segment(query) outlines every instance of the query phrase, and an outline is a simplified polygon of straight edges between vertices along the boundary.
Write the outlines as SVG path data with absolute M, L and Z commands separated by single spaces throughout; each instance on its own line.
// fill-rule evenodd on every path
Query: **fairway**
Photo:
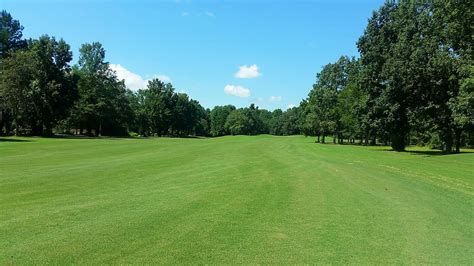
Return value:
M 280 137 L 263 135 L 194 139 L 161 138 L 139 139 L 77 139 L 3 138 L 0 142 L 0 264 L 133 263 L 272 263 L 360 263 L 364 264 L 409 263 L 472 264 L 474 259 L 474 170 L 474 154 L 472 150 L 459 154 L 443 155 L 418 148 L 414 151 L 400 153 L 389 151 L 388 147 L 370 147 L 313 143 L 314 139 L 300 136 Z

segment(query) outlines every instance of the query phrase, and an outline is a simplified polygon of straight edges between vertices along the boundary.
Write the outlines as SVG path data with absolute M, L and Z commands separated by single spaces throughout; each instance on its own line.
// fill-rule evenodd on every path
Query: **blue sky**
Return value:
M 315 80 L 316 74 L 324 64 L 336 61 L 341 55 L 358 56 L 356 41 L 362 33 L 372 12 L 382 4 L 384 0 L 298 1 L 209 1 L 184 0 L 166 1 L 91 1 L 40 1 L 0 0 L 0 9 L 5 9 L 25 27 L 24 36 L 35 38 L 45 33 L 66 40 L 71 46 L 76 62 L 80 45 L 87 42 L 101 41 L 107 52 L 106 57 L 120 76 L 126 79 L 129 86 L 135 89 L 145 84 L 147 79 L 158 77 L 172 82 L 177 91 L 185 92 L 205 106 L 210 108 L 216 105 L 231 104 L 241 107 L 254 103 L 261 107 L 272 110 L 276 108 L 286 109 L 290 105 L 297 105 L 308 93 Z

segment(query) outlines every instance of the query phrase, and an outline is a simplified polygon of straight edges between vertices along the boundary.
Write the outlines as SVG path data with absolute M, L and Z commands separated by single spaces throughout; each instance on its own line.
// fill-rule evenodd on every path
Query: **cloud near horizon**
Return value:
M 149 81 L 154 78 L 157 78 L 166 83 L 172 82 L 171 81 L 170 77 L 165 75 L 159 74 L 153 75 L 150 79 L 146 79 L 139 75 L 130 71 L 121 65 L 119 64 L 110 64 L 109 67 L 111 70 L 115 71 L 118 79 L 120 80 L 124 80 L 127 87 L 128 88 L 134 91 L 136 91 L 140 89 L 146 89 L 148 82 Z
M 250 96 L 250 90 L 244 87 L 237 85 L 226 85 L 224 89 L 224 92 L 227 94 L 239 97 L 245 98 Z
M 257 65 L 255 64 L 254 64 L 250 66 L 244 65 L 239 67 L 239 71 L 234 74 L 235 77 L 238 78 L 255 78 L 261 76 L 261 74 Z
M 205 10 L 203 11 L 194 12 L 186 11 L 181 12 L 181 16 L 184 17 L 198 17 L 205 16 L 213 18 L 215 17 L 215 15 L 214 13 L 210 11 Z
M 278 102 L 282 100 L 282 96 L 270 96 L 269 98 L 269 102 Z

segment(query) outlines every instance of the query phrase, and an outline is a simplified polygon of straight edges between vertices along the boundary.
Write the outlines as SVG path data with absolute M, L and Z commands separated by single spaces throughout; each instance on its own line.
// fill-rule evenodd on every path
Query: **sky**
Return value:
M 184 92 L 207 108 L 217 105 L 232 104 L 238 107 L 249 106 L 252 102 L 261 108 L 272 110 L 279 108 L 284 109 L 296 105 L 307 96 L 318 73 L 325 64 L 335 62 L 342 55 L 358 57 L 356 42 L 361 35 L 373 11 L 383 4 L 383 0 L 315 0 L 311 1 L 253 0 L 214 1 L 180 0 L 159 1 L 143 0 L 96 0 L 74 1 L 60 0 L 42 1 L 0 0 L 0 9 L 5 9 L 24 26 L 24 38 L 36 38 L 44 34 L 64 39 L 71 47 L 74 57 L 73 64 L 78 60 L 78 50 L 82 43 L 100 42 L 106 50 L 106 59 L 119 78 L 124 79 L 131 90 L 145 89 L 148 79 L 159 78 L 166 82 L 171 82 L 178 92 Z

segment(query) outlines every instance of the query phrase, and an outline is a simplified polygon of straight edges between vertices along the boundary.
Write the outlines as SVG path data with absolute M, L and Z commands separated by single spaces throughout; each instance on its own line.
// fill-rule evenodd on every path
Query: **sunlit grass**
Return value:
M 473 213 L 474 153 L 443 155 L 421 148 L 409 148 L 410 152 L 400 153 L 390 151 L 385 147 L 370 147 L 313 143 L 314 139 L 301 137 L 239 136 L 208 139 L 66 139 L 12 138 L 0 142 L 0 264 L 51 263 L 266 263 L 410 263 L 471 264 L 474 256 Z

